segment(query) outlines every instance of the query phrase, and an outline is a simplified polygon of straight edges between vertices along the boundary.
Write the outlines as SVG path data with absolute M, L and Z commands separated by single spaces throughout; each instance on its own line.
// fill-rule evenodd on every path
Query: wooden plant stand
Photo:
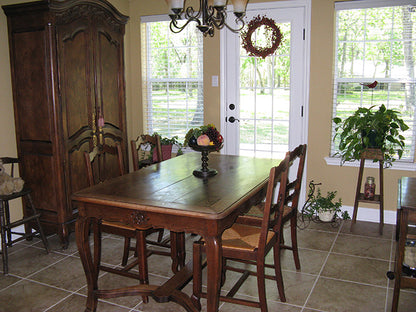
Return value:
M 384 218 L 383 195 L 384 184 L 383 177 L 383 155 L 380 149 L 367 149 L 362 153 L 360 162 L 360 166 L 357 184 L 354 206 L 353 215 L 351 226 L 350 230 L 352 231 L 356 221 L 359 203 L 362 202 L 366 203 L 379 204 L 380 213 L 380 217 L 379 232 L 381 236 L 383 234 Z M 378 160 L 379 164 L 379 194 L 375 194 L 374 199 L 367 199 L 364 197 L 364 193 L 361 193 L 361 189 L 365 160 L 367 159 Z

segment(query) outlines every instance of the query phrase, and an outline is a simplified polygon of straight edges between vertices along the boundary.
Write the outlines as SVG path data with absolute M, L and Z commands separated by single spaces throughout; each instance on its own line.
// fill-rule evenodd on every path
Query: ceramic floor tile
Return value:
M 308 301 L 306 307 L 325 311 L 336 312 L 369 312 L 384 311 L 386 300 L 386 288 L 364 285 L 356 283 L 334 280 L 321 277 L 316 284 Z
M 84 311 L 87 298 L 84 296 L 73 294 L 66 298 L 56 304 L 44 312 L 65 312 Z M 130 312 L 133 311 L 129 308 L 123 307 L 99 300 L 97 307 L 97 311 L 102 312 Z
M 356 223 L 353 227 L 351 232 L 351 220 L 346 220 L 341 229 L 341 233 L 356 235 L 373 237 L 378 238 L 392 239 L 393 232 L 395 231 L 395 226 L 390 224 L 384 224 L 383 229 L 383 233 L 381 236 L 379 233 L 379 223 L 361 221 Z
M 386 274 L 389 268 L 389 262 L 384 260 L 370 259 L 359 257 L 336 254 L 331 254 L 328 259 L 321 274 L 322 276 L 368 284 L 386 287 L 387 283 L 387 279 Z
M 298 229 L 298 238 L 301 267 L 301 271 L 296 271 L 291 250 L 283 250 L 281 256 L 285 290 L 287 303 L 280 302 L 275 280 L 266 280 L 268 305 L 269 311 L 298 312 L 358 312 L 362 311 L 381 312 L 390 311 L 393 280 L 387 283 L 386 272 L 392 269 L 395 251 L 394 232 L 394 226 L 386 226 L 383 236 L 377 235 L 378 225 L 359 221 L 353 233 L 349 231 L 349 222 L 342 221 L 339 226 L 333 228 L 331 224 L 311 222 L 306 229 Z M 10 257 L 10 276 L 0 276 L 0 312 L 33 311 L 53 312 L 84 311 L 86 301 L 86 286 L 85 277 L 76 247 L 75 236 L 71 234 L 69 247 L 63 250 L 57 235 L 48 236 L 51 253 L 46 254 L 40 241 L 20 242 L 13 247 Z M 174 303 L 160 304 L 151 299 L 148 304 L 144 304 L 138 295 L 99 301 L 97 312 L 132 312 L 185 311 L 182 307 Z M 119 265 L 122 257 L 124 238 L 103 232 L 103 242 L 102 261 L 108 264 Z M 170 257 L 155 255 L 148 258 L 150 283 L 160 285 L 172 275 Z M 101 271 L 99 279 L 99 289 L 107 289 L 136 285 L 139 281 Z M 399 311 L 412 311 L 416 297 L 416 290 L 402 290 L 399 302 Z M 237 294 L 240 297 L 257 299 L 257 283 L 255 277 L 250 277 Z M 253 312 L 259 309 L 221 302 L 219 312 Z M 224 295 L 241 275 L 234 272 L 227 272 L 227 279 L 222 291 Z M 191 259 L 193 241 L 198 238 L 187 233 L 186 242 L 187 260 Z M 284 239 L 290 243 L 290 228 L 286 226 L 284 230 Z M 188 295 L 192 294 L 192 282 L 183 291 Z M 206 300 L 201 298 L 202 312 L 206 311 Z M 206 268 L 203 273 L 203 285 L 206 285 Z M 267 262 L 273 263 L 271 253 L 267 258 Z M 10 307 L 3 304 L 9 301 L 14 302 Z M 131 251 L 130 262 L 135 260 Z M 267 269 L 269 273 L 274 274 L 273 269 Z M 165 230 L 165 237 L 170 233 Z M 243 267 L 248 265 L 238 264 Z
M 65 256 L 55 253 L 51 252 L 47 255 L 46 250 L 34 247 L 29 247 L 20 250 L 17 252 L 9 255 L 9 273 L 25 277 L 47 267 L 48 266 L 64 258 Z
M 416 292 L 414 292 L 414 290 L 410 291 L 407 289 L 402 289 L 400 292 L 398 306 L 398 312 L 407 312 L 416 311 L 416 305 L 415 307 L 416 297 Z M 393 289 L 389 289 L 388 292 L 387 311 L 391 311 L 392 302 L 393 294 Z
M 328 252 L 321 251 L 317 250 L 312 250 L 300 248 L 299 251 L 300 264 L 301 266 L 300 272 L 314 274 L 318 274 L 321 269 L 324 262 L 328 254 Z M 296 271 L 296 269 L 293 256 L 293 252 L 289 250 L 282 250 L 281 255 L 281 263 L 283 270 L 287 270 Z M 270 252 L 266 258 L 267 263 L 273 264 L 273 252 Z
M 325 251 L 329 251 L 336 237 L 336 233 L 327 232 L 307 229 L 298 232 L 298 247 L 303 248 L 319 250 Z M 286 235 L 286 240 L 290 238 Z
M 335 243 L 334 247 L 332 251 L 337 253 L 348 254 L 364 257 L 386 260 L 390 260 L 391 246 L 391 241 L 389 240 L 370 237 L 359 236 L 347 234 L 340 234 L 337 239 Z
M 258 312 L 261 310 L 258 308 L 250 307 L 246 306 L 227 303 L 222 303 L 220 307 L 219 312 Z M 293 306 L 288 304 L 280 303 L 281 302 L 268 301 L 268 310 L 272 312 L 272 311 L 287 312 L 298 312 L 302 311 L 302 307 Z
M 69 256 L 68 257 L 33 275 L 30 278 L 34 280 L 60 288 L 71 291 L 75 291 L 83 287 L 86 283 L 86 279 L 80 258 Z M 69 271 L 68 268 L 72 268 Z
M 3 275 L 1 272 L 0 279 L 0 291 L 5 288 L 10 286 L 22 280 L 21 278 L 14 276 L 11 274 L 7 275 Z
M 40 312 L 45 310 L 49 307 L 70 294 L 70 293 L 51 287 L 25 280 L 8 288 L 7 291 L 0 291 L 0 312 Z

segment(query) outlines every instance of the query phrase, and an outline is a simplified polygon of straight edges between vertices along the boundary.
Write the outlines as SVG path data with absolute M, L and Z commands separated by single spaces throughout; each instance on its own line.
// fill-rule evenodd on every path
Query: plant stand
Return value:
M 383 155 L 380 149 L 367 149 L 362 153 L 360 162 L 360 166 L 357 184 L 354 206 L 352 221 L 350 231 L 352 231 L 356 221 L 359 203 L 366 203 L 379 204 L 380 214 L 379 232 L 381 236 L 383 233 L 384 219 L 383 196 L 384 183 L 383 180 Z M 378 160 L 379 164 L 379 194 L 375 194 L 374 199 L 367 199 L 364 197 L 364 193 L 361 193 L 361 189 L 365 160 L 367 159 Z

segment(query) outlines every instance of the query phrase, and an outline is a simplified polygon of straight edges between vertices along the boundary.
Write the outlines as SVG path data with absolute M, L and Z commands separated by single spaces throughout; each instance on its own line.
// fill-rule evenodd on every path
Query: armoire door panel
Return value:
M 46 85 L 48 75 L 45 60 L 46 46 L 44 36 L 46 35 L 44 30 L 13 33 L 14 71 L 19 73 L 15 78 L 15 84 L 20 87 L 14 89 L 15 102 L 19 125 L 20 139 L 25 140 L 51 141 L 51 131 L 50 122 L 52 119 L 48 105 L 44 105 L 44 101 L 48 98 Z
M 100 80 L 101 102 L 100 100 L 101 107 L 100 109 L 104 118 L 105 124 L 118 129 L 122 129 L 124 125 L 119 105 L 120 101 L 120 85 L 121 87 L 120 79 L 124 79 L 120 75 L 122 68 L 120 62 L 120 47 L 118 41 L 111 38 L 109 33 L 99 32 L 98 35 L 98 46 L 99 44 L 98 55 L 99 59 L 98 70 Z
M 91 131 L 92 127 L 92 119 L 91 114 L 93 99 L 93 94 L 91 94 L 91 90 L 93 83 L 91 76 L 91 50 L 89 36 L 87 30 L 80 27 L 75 27 L 76 31 L 71 33 L 74 27 L 70 27 L 71 25 L 60 26 L 58 33 L 59 33 L 58 41 L 60 45 L 59 54 L 59 67 L 60 75 L 59 84 L 63 114 L 63 120 L 64 134 L 70 141 L 77 141 L 77 138 L 81 137 L 85 131 Z

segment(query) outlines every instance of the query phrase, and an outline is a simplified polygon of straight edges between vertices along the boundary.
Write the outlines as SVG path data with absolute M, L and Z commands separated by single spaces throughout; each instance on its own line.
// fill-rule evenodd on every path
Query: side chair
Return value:
M 40 221 L 40 217 L 41 213 L 36 210 L 31 195 L 32 191 L 25 183 L 21 191 L 6 195 L 0 195 L 0 223 L 1 245 L 1 251 L 3 262 L 3 272 L 6 276 L 8 273 L 8 247 L 12 247 L 13 244 L 24 239 L 30 240 L 34 237 L 40 237 L 47 253 L 49 253 L 49 248 L 47 239 L 43 231 Z M 9 201 L 20 198 L 23 199 L 23 218 L 11 222 L 10 213 Z M 7 166 L 2 167 L 9 167 L 6 173 L 13 177 L 15 167 L 19 162 L 19 158 L 5 157 L 0 158 L 0 163 Z M 23 232 L 19 232 L 13 231 L 13 228 L 24 224 L 26 230 Z M 32 225 L 34 225 L 34 232 L 32 229 Z M 14 237 L 11 235 L 17 235 Z
M 148 284 L 147 250 L 145 238 L 147 234 L 145 230 L 140 230 L 132 228 L 117 222 L 102 221 L 100 228 L 102 232 L 123 236 L 125 238 L 121 269 L 111 267 L 101 264 L 100 267 L 101 270 L 128 277 L 138 279 L 141 284 Z M 84 157 L 88 182 L 90 187 L 113 177 L 107 173 L 114 172 L 115 168 L 109 166 L 110 162 L 110 158 L 117 159 L 118 166 L 117 170 L 119 176 L 125 173 L 121 148 L 117 142 L 116 145 L 112 146 L 105 144 L 100 147 L 96 146 L 90 153 L 84 152 Z M 135 255 L 137 256 L 137 260 L 133 261 L 131 264 L 127 265 L 129 254 L 131 237 L 136 239 Z M 137 264 L 139 269 L 139 274 L 128 272 Z M 148 302 L 148 297 L 143 297 L 144 302 Z
M 220 301 L 240 304 L 260 308 L 262 312 L 267 312 L 267 307 L 265 278 L 276 280 L 280 299 L 282 302 L 286 301 L 283 289 L 283 281 L 280 263 L 280 248 L 281 226 L 284 206 L 286 201 L 286 185 L 288 171 L 289 157 L 289 153 L 287 153 L 285 159 L 276 167 L 271 168 L 269 176 L 263 214 L 260 226 L 236 223 L 230 228 L 224 231 L 222 238 L 223 272 L 222 285 L 224 284 L 226 271 L 230 270 L 242 273 L 241 277 L 226 295 L 220 295 Z M 193 269 L 194 275 L 192 299 L 196 306 L 201 307 L 200 302 L 201 297 L 206 298 L 206 293 L 202 292 L 202 269 L 205 265 L 206 261 L 202 262 L 202 253 L 206 252 L 206 242 L 202 239 L 194 243 L 193 248 Z M 249 275 L 253 275 L 257 276 L 257 282 L 259 297 L 259 302 L 246 299 L 236 298 L 233 297 Z M 275 276 L 265 275 L 265 258 L 272 248 L 273 250 L 275 265 Z M 236 268 L 229 265 L 230 260 L 256 265 L 256 271 L 250 271 L 243 268 Z M 278 194 L 274 193 L 278 190 Z
M 156 134 L 151 135 L 147 134 L 142 134 L 137 137 L 136 140 L 131 140 L 131 148 L 133 164 L 134 172 L 144 167 L 152 164 L 162 162 L 162 152 L 161 145 L 160 136 Z M 149 153 L 152 151 L 154 153 Z
M 280 244 L 280 249 L 285 249 L 292 250 L 296 269 L 300 270 L 301 266 L 300 264 L 297 240 L 297 224 L 299 200 L 303 175 L 307 149 L 307 144 L 302 144 L 289 153 L 289 173 L 287 183 L 286 192 L 287 192 L 285 205 L 282 218 L 282 234 Z M 239 217 L 236 222 L 246 224 L 259 225 L 264 209 L 264 202 L 252 207 L 247 214 Z M 283 233 L 283 226 L 290 221 L 291 245 L 285 244 Z M 273 268 L 274 266 L 266 263 L 267 267 Z
M 161 139 L 160 135 L 156 134 L 151 135 L 147 134 L 141 134 L 134 140 L 130 140 L 134 172 L 140 169 L 156 163 L 160 163 L 163 159 L 162 154 Z M 185 259 L 185 250 L 184 246 L 185 238 L 185 233 L 173 233 L 172 231 L 168 238 L 163 239 L 164 235 L 164 229 L 154 229 L 153 232 L 158 232 L 158 236 L 156 240 L 147 240 L 148 244 L 166 248 L 170 248 L 173 246 L 169 243 L 174 239 L 177 243 L 177 249 L 179 265 L 184 266 Z M 174 263 L 172 267 L 175 272 L 176 269 Z

